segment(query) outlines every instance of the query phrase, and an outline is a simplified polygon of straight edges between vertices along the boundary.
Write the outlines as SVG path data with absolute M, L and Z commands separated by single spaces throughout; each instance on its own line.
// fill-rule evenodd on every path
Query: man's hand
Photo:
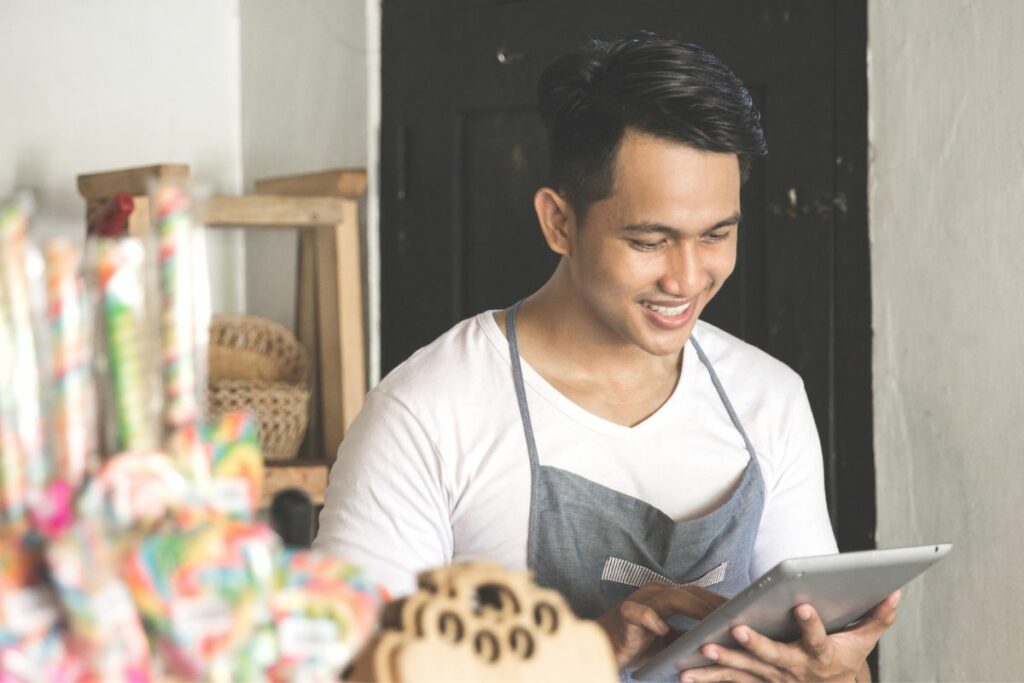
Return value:
M 697 587 L 683 587 L 652 583 L 637 590 L 619 605 L 598 618 L 597 622 L 610 637 L 619 668 L 629 665 L 646 652 L 654 640 L 669 633 L 670 627 L 664 619 L 676 614 L 682 614 L 697 619 L 702 619 L 726 601 L 725 597 L 711 591 Z
M 683 682 L 701 683 L 715 681 L 732 681 L 736 683 L 746 683 L 750 681 L 854 681 L 868 655 L 886 630 L 895 622 L 897 604 L 901 594 L 897 591 L 889 596 L 872 611 L 871 615 L 850 630 L 828 635 L 820 618 L 811 605 L 799 605 L 794 611 L 802 632 L 801 639 L 793 643 L 780 643 L 769 639 L 744 626 L 734 627 L 732 636 L 743 646 L 744 650 L 734 650 L 715 645 L 705 645 L 701 651 L 705 657 L 717 662 L 716 666 L 688 670 L 681 673 L 680 678 Z

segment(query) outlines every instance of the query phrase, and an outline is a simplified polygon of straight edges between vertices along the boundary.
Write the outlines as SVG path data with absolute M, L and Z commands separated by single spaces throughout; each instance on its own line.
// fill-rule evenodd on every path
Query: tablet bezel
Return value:
M 953 544 L 932 544 L 925 546 L 863 551 L 784 560 L 674 641 L 647 663 L 632 673 L 634 680 L 647 681 L 676 680 L 681 670 L 715 664 L 700 654 L 699 649 L 707 644 L 716 643 L 728 648 L 741 649 L 729 633 L 735 625 L 745 624 L 772 639 L 787 642 L 798 639 L 800 631 L 791 610 L 804 602 L 814 605 L 830 633 L 843 630 L 864 616 L 888 595 L 900 588 L 947 555 Z

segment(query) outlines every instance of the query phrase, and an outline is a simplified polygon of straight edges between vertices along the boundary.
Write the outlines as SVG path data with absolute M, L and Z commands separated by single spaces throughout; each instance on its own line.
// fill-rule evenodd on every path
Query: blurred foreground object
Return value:
M 560 593 L 534 585 L 529 572 L 512 572 L 490 563 L 455 565 L 423 573 L 419 577 L 419 591 L 387 608 L 380 632 L 359 658 L 350 680 L 383 682 L 442 681 L 447 683 L 485 681 L 615 681 L 620 680 L 611 645 L 602 629 L 594 622 L 577 619 Z

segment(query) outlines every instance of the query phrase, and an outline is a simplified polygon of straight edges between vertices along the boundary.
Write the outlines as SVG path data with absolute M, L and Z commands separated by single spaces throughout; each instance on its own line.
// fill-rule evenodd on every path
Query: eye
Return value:
M 665 244 L 665 239 L 657 242 L 649 242 L 641 240 L 636 240 L 630 239 L 628 241 L 634 249 L 641 251 L 653 251 L 658 249 Z
M 718 242 L 726 240 L 729 237 L 730 233 L 729 231 L 722 231 L 724 232 L 712 233 L 708 233 L 702 236 L 706 241 L 713 242 Z

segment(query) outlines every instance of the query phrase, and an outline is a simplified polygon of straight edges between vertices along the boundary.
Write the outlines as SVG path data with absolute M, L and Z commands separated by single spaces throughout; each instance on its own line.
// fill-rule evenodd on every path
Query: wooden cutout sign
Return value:
M 480 681 L 617 681 L 618 673 L 610 643 L 598 624 L 576 618 L 560 593 L 534 585 L 529 572 L 511 572 L 494 564 L 451 565 L 419 576 L 420 591 L 393 606 L 384 629 L 364 653 L 353 672 L 353 680 L 408 682 L 413 681 L 475 682 Z

